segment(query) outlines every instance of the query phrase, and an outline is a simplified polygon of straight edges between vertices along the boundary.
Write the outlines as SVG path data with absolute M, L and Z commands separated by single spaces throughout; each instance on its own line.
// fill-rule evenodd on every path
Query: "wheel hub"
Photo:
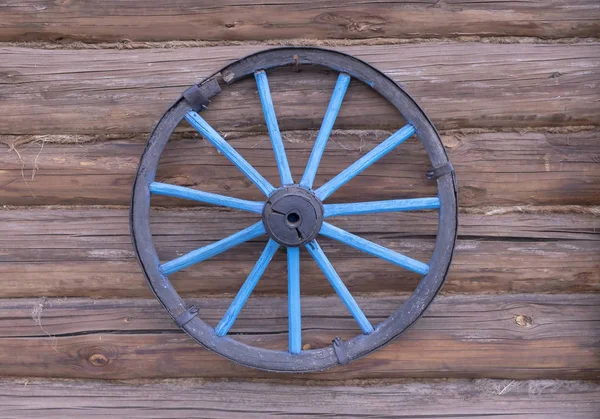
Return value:
M 280 188 L 269 197 L 263 209 L 262 217 L 267 233 L 276 241 L 285 246 L 295 247 L 300 246 L 314 239 L 319 233 L 323 220 L 323 208 L 319 199 L 315 197 L 313 193 L 299 186 L 294 185 Z

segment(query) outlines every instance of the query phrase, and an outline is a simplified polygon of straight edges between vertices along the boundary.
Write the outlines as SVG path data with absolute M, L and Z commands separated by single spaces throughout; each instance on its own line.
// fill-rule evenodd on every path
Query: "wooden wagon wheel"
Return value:
M 415 322 L 431 302 L 442 285 L 450 265 L 457 232 L 457 192 L 455 175 L 435 128 L 423 111 L 407 93 L 387 76 L 364 62 L 346 54 L 315 48 L 300 47 L 266 50 L 237 61 L 219 71 L 225 83 L 230 84 L 251 75 L 255 77 L 281 180 L 281 187 L 273 186 L 215 131 L 199 114 L 210 103 L 209 98 L 220 92 L 219 84 L 213 76 L 188 89 L 178 101 L 168 109 L 152 132 L 139 166 L 133 192 L 130 223 L 135 250 L 151 289 L 179 326 L 203 346 L 235 362 L 260 369 L 287 372 L 301 372 L 321 370 L 359 358 L 385 345 Z M 278 67 L 299 64 L 325 66 L 340 73 L 302 179 L 296 183 L 292 177 L 274 111 L 266 71 Z M 354 163 L 320 187 L 313 189 L 313 182 L 327 141 L 351 77 L 368 85 L 395 106 L 408 123 Z M 160 262 L 152 240 L 149 221 L 150 199 L 152 194 L 182 198 L 247 211 L 263 217 L 256 223 L 226 238 L 164 263 Z M 173 131 L 183 118 L 246 175 L 266 197 L 264 202 L 249 201 L 154 181 L 159 159 Z M 375 326 L 368 321 L 318 244 L 317 235 L 323 235 L 422 275 L 422 279 L 410 297 L 386 320 Z M 169 282 L 169 275 L 264 234 L 269 236 L 268 243 L 231 305 L 215 329 L 201 319 L 202 308 L 188 307 Z M 430 159 L 433 168 L 423 175 L 437 180 L 438 196 L 434 197 L 340 204 L 322 203 L 336 190 L 414 134 L 418 136 Z M 287 247 L 288 286 L 289 351 L 278 351 L 250 346 L 228 337 L 227 333 L 279 246 Z M 330 347 L 302 351 L 300 303 L 300 246 L 306 247 L 364 333 L 346 341 L 336 338 Z M 345 231 L 323 220 L 338 215 L 439 209 L 439 222 L 434 251 L 428 264 L 408 257 Z

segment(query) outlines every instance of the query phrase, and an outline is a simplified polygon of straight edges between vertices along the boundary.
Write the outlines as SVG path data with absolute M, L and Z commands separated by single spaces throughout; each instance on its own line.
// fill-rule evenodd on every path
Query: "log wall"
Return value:
M 240 417 L 340 415 L 398 417 L 550 417 L 597 418 L 600 414 L 600 111 L 600 8 L 592 0 L 521 2 L 430 0 L 414 2 L 345 1 L 213 2 L 23 1 L 0 1 L 0 405 L 8 417 L 76 417 L 84 410 L 96 417 Z M 284 376 L 239 367 L 199 347 L 177 329 L 147 287 L 131 247 L 127 214 L 133 178 L 149 132 L 164 110 L 188 86 L 238 58 L 275 45 L 316 45 L 350 53 L 379 67 L 417 99 L 439 130 L 459 180 L 459 233 L 453 266 L 441 293 L 421 320 L 394 342 L 363 360 L 322 373 Z M 337 75 L 317 68 L 275 70 L 268 78 L 293 174 L 299 178 L 309 155 Z M 403 124 L 401 116 L 368 87 L 352 81 L 315 181 L 321 185 L 375 146 Z M 260 193 L 223 157 L 184 123 L 166 148 L 156 179 L 246 199 L 260 199 Z M 151 220 L 159 257 L 166 260 L 220 239 L 254 222 L 250 215 L 162 198 L 153 200 Z M 385 318 L 413 291 L 419 277 L 325 239 L 322 247 L 373 324 Z M 244 80 L 215 98 L 204 116 L 271 183 L 279 178 L 253 80 Z M 202 307 L 203 318 L 216 325 L 264 246 L 262 237 L 171 277 L 181 295 Z M 429 167 L 424 151 L 413 138 L 335 193 L 335 202 L 429 196 L 437 192 L 423 175 Z M 278 252 L 231 333 L 237 340 L 283 350 L 287 343 L 285 256 Z M 429 260 L 438 223 L 435 211 L 337 218 L 336 225 L 418 259 Z M 313 348 L 329 345 L 333 336 L 353 336 L 357 328 L 308 254 L 302 254 L 303 343 Z

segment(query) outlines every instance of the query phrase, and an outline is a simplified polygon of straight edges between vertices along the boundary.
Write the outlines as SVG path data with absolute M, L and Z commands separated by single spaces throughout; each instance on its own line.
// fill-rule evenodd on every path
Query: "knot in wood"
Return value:
M 88 362 L 92 365 L 96 367 L 101 367 L 107 365 L 109 362 L 109 360 L 104 354 L 100 353 L 92 353 L 88 358 Z
M 515 318 L 515 322 L 521 327 L 528 327 L 532 325 L 533 323 L 532 318 L 528 316 L 524 315 L 517 315 Z

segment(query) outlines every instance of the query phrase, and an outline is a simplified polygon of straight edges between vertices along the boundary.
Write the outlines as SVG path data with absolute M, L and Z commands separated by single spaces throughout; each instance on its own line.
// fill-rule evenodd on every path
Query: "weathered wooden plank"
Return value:
M 517 127 L 575 125 L 599 125 L 600 104 L 597 100 L 600 62 L 600 43 L 556 44 L 433 43 L 424 44 L 340 47 L 336 48 L 371 62 L 408 89 L 424 107 L 438 128 L 485 127 Z M 11 47 L 0 49 L 0 71 L 2 83 L 0 134 L 64 134 L 146 132 L 185 87 L 207 76 L 233 60 L 264 48 L 263 45 L 198 48 L 130 50 L 49 50 Z M 320 71 L 303 71 L 300 75 L 293 69 L 286 69 L 270 75 L 271 88 L 281 129 L 318 129 L 337 75 Z M 220 130 L 248 130 L 265 129 L 254 80 L 247 79 L 226 90 L 215 98 L 205 117 Z M 366 86 L 353 82 L 350 87 L 336 123 L 336 128 L 399 129 L 401 123 L 395 110 Z
M 475 35 L 492 36 L 535 36 L 548 38 L 597 36 L 600 16 L 594 0 L 521 2 L 504 3 L 492 0 L 473 2 L 450 1 L 442 3 L 433 0 L 386 2 L 371 0 L 362 2 L 305 0 L 292 2 L 284 1 L 261 4 L 244 1 L 217 1 L 198 3 L 191 0 L 166 3 L 155 1 L 124 3 L 117 1 L 89 1 L 77 4 L 54 2 L 47 0 L 28 0 L 8 3 L 0 9 L 0 40 L 7 41 L 35 40 L 82 40 L 87 42 L 131 40 L 149 41 L 188 40 L 260 40 L 298 38 L 349 38 L 353 39 L 378 38 L 450 37 Z
M 422 318 L 400 338 L 366 358 L 322 374 L 308 374 L 285 377 L 296 380 L 318 379 L 329 380 L 360 378 L 446 377 L 467 378 L 481 377 L 523 379 L 539 378 L 600 379 L 600 328 L 599 295 L 514 295 L 488 297 L 467 296 L 438 298 Z M 0 312 L 0 365 L 4 375 L 74 378 L 132 379 L 137 378 L 202 377 L 255 377 L 272 378 L 281 376 L 237 366 L 203 349 L 176 328 L 155 300 L 95 300 L 78 299 L 32 300 L 2 300 Z M 250 344 L 285 350 L 287 346 L 287 298 L 251 298 L 232 330 L 232 336 Z M 303 343 L 315 348 L 329 345 L 334 336 L 346 338 L 360 332 L 338 297 L 304 297 L 303 302 Z M 377 296 L 356 300 L 374 325 L 382 320 L 401 304 L 402 298 Z M 206 299 L 189 301 L 198 305 L 203 317 L 211 324 L 216 324 L 228 306 L 230 299 Z
M 540 418 L 557 418 L 596 419 L 600 411 L 600 384 L 593 382 L 545 380 L 516 381 L 483 379 L 471 380 L 413 380 L 361 382 L 352 382 L 348 385 L 325 385 L 321 382 L 311 382 L 306 385 L 259 381 L 200 381 L 189 379 L 127 383 L 79 380 L 1 379 L 0 384 L 0 404 L 5 414 L 15 419 L 41 416 L 50 419 L 78 416 L 84 410 L 87 417 L 102 418 L 126 417 L 132 419 L 179 418 L 286 417 L 309 418 L 327 416 L 370 417 L 395 418 L 402 417 L 421 418 L 444 417 L 483 418 L 499 415 L 517 419 Z
M 67 296 L 122 297 L 151 296 L 135 259 L 130 241 L 127 211 L 103 209 L 5 210 L 0 218 L 0 283 L 0 297 Z M 588 210 L 588 214 L 512 213 L 501 215 L 460 214 L 459 238 L 450 275 L 443 289 L 443 293 L 483 293 L 512 292 L 552 293 L 592 292 L 600 290 L 600 218 Z M 191 211 L 168 210 L 152 212 L 152 227 L 159 256 L 165 261 L 222 238 L 254 223 L 257 216 L 242 213 L 201 210 Z M 413 213 L 343 217 L 332 219 L 334 224 L 420 260 L 428 262 L 437 225 L 436 212 Z M 265 238 L 238 247 L 186 270 L 175 274 L 171 278 L 179 292 L 188 296 L 212 294 L 236 293 L 264 247 Z M 370 292 L 411 293 L 420 278 L 416 275 L 327 239 L 319 240 L 349 289 L 356 293 Z M 286 292 L 285 253 L 279 252 L 255 289 L 258 294 L 280 294 Z M 332 289 L 308 254 L 301 252 L 302 292 L 306 294 L 331 294 Z
M 447 133 L 442 137 L 458 175 L 461 206 L 544 205 L 567 204 L 600 205 L 600 130 L 566 133 L 536 132 L 496 132 L 476 134 Z M 0 205 L 107 204 L 128 205 L 131 198 L 131 187 L 145 140 L 140 134 L 133 138 L 91 142 L 95 137 L 85 137 L 78 143 L 63 144 L 65 138 L 40 136 L 33 137 L 5 136 L 1 139 L 7 144 L 14 144 L 14 148 L 3 153 L 0 147 L 0 183 L 3 189 L 0 199 Z M 160 164 L 157 180 L 251 200 L 262 200 L 262 195 L 239 170 L 206 141 L 186 135 L 168 144 Z M 411 139 L 331 196 L 331 202 L 353 201 L 357 195 L 363 200 L 395 199 L 399 197 L 422 197 L 436 194 L 435 183 L 427 180 L 425 174 L 429 167 L 425 151 L 416 139 Z M 320 185 L 343 170 L 390 135 L 390 131 L 336 131 L 330 138 L 314 185 Z M 259 134 L 248 137 L 239 133 L 229 133 L 229 142 L 275 186 L 280 182 L 271 144 L 267 135 Z M 298 180 L 301 176 L 315 141 L 316 131 L 289 131 L 282 134 L 294 177 Z M 157 198 L 155 205 L 165 206 L 198 205 L 192 202 L 169 198 Z M 74 142 L 77 137 L 67 137 Z

